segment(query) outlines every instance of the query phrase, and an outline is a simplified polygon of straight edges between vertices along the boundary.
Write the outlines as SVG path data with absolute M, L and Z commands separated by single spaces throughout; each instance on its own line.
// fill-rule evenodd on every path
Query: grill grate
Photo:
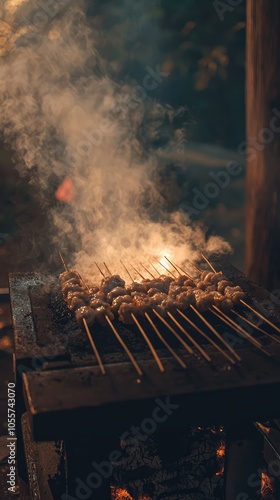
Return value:
M 279 413 L 278 400 L 275 396 L 275 391 L 280 389 L 280 374 L 279 370 L 280 348 L 278 344 L 256 332 L 256 339 L 260 337 L 271 358 L 249 344 L 208 312 L 205 316 L 220 333 L 235 343 L 234 349 L 243 362 L 233 365 L 211 344 L 188 324 L 188 331 L 212 360 L 210 364 L 196 347 L 192 346 L 193 354 L 189 354 L 178 341 L 158 319 L 153 318 L 157 328 L 188 368 L 184 369 L 166 348 L 146 320 L 141 322 L 152 341 L 165 370 L 161 373 L 148 347 L 136 326 L 127 326 L 116 322 L 117 329 L 139 364 L 144 375 L 141 379 L 109 327 L 94 326 L 92 333 L 106 369 L 106 378 L 101 375 L 97 362 L 84 331 L 77 325 L 61 296 L 57 276 L 43 276 L 37 273 L 21 274 L 17 273 L 10 276 L 11 303 L 15 334 L 16 363 L 18 372 L 23 374 L 25 393 L 34 435 L 38 439 L 51 439 L 75 432 L 83 432 L 84 423 L 93 418 L 100 423 L 99 432 L 109 433 L 112 423 L 110 407 L 114 415 L 114 428 L 122 421 L 120 432 L 126 423 L 145 416 L 156 398 L 169 396 L 181 406 L 177 416 L 172 419 L 172 427 L 186 424 L 186 419 L 191 423 L 206 420 L 205 424 L 231 419 L 238 420 L 240 413 L 254 419 Z M 267 292 L 252 283 L 228 264 L 224 264 L 223 271 L 230 279 L 241 286 L 255 304 L 267 298 Z M 279 324 L 278 312 L 275 308 L 272 322 Z M 198 324 L 195 313 L 191 312 L 189 317 L 193 323 Z M 270 327 L 262 325 L 266 332 L 271 332 Z M 183 319 L 178 316 L 178 320 L 183 324 Z M 206 333 L 206 329 L 201 325 L 202 331 Z M 222 408 L 219 401 L 225 401 Z

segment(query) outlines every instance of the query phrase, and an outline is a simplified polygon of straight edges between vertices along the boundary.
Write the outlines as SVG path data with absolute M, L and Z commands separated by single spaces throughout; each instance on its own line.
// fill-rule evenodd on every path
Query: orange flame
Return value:
M 72 180 L 68 177 L 66 177 L 60 185 L 55 193 L 55 195 L 56 199 L 62 202 L 66 203 L 70 203 L 72 202 L 75 195 L 75 189 Z
M 111 491 L 113 500 L 133 500 L 133 499 L 129 493 L 124 489 L 123 488 L 111 487 Z M 140 498 L 140 500 L 150 500 L 150 498 L 146 496 Z
M 225 454 L 225 443 L 222 443 L 219 448 L 218 448 L 216 452 L 217 457 L 221 462 L 224 458 Z M 223 475 L 224 471 L 224 464 L 222 464 L 220 470 L 216 472 L 216 475 L 219 476 Z
M 262 496 L 268 493 L 269 492 L 273 493 L 274 492 L 274 488 L 271 481 L 270 477 L 264 472 L 262 472 L 261 477 L 261 492 Z
M 217 457 L 219 458 L 223 458 L 225 455 L 225 445 L 223 442 L 217 450 L 216 453 L 217 453 Z
M 133 499 L 129 493 L 128 494 L 127 490 L 120 488 L 111 487 L 112 497 L 115 500 L 133 500 Z

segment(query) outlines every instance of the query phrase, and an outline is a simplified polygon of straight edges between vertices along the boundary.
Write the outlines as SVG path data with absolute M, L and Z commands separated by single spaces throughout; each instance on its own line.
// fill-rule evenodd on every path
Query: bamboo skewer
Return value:
M 101 274 L 105 279 L 105 275 L 101 269 L 96 261 L 94 261 L 94 263 Z
M 146 333 L 134 314 L 132 312 L 131 316 L 133 319 L 143 337 L 147 344 L 157 364 L 160 371 L 163 372 L 164 372 L 164 368 L 160 359 L 158 355 L 151 342 Z
M 169 330 L 177 339 L 183 346 L 187 351 L 189 354 L 193 354 L 193 350 L 180 336 L 168 322 L 154 309 L 153 308 L 153 312 L 160 320 Z
M 230 345 L 224 339 L 212 325 L 203 317 L 201 313 L 194 308 L 193 305 L 190 305 L 190 307 L 201 320 L 210 330 L 225 346 L 240 363 L 241 359 L 241 358 Z
M 204 332 L 194 323 L 180 310 L 178 308 L 177 311 L 192 327 L 196 330 L 210 343 L 229 361 L 233 364 L 235 364 L 235 361 L 228 355 L 226 351 L 222 351 L 224 350 L 212 339 Z
M 151 279 L 155 279 L 155 276 L 143 265 L 140 261 L 140 266 L 153 278 Z
M 156 261 L 170 274 L 171 274 L 174 279 L 176 279 L 176 277 L 174 273 L 173 273 L 159 261 Z
M 185 369 L 187 368 L 187 366 L 184 362 L 175 352 L 161 334 L 149 315 L 145 311 L 145 315 L 150 324 L 157 335 L 158 337 L 169 351 L 181 366 Z
M 198 272 L 202 273 L 203 271 L 191 261 L 188 259 L 187 258 L 187 262 L 189 262 Z
M 58 253 L 64 267 L 65 271 L 67 271 L 68 273 L 69 270 L 62 255 L 60 251 Z
M 170 312 L 167 312 L 168 315 L 171 319 L 173 321 L 183 334 L 187 336 L 187 337 L 202 355 L 208 362 L 211 362 L 211 358 L 210 357 L 204 350 L 193 338 L 185 329 L 176 319 Z
M 179 270 L 171 261 L 168 257 L 164 256 L 164 257 L 169 263 L 178 273 L 180 276 L 181 274 L 181 272 Z
M 106 263 L 104 261 L 103 263 L 104 265 L 109 274 L 109 276 L 112 276 L 112 273 L 109 269 Z
M 145 280 L 145 278 L 135 267 L 131 265 L 131 266 L 136 273 L 139 274 L 142 279 Z
M 89 287 L 86 283 L 84 279 L 78 271 L 76 271 L 85 288 L 89 293 Z
M 239 301 L 253 312 L 267 323 L 279 333 L 280 333 L 280 329 L 276 326 L 269 320 L 255 309 L 244 301 L 242 300 Z
M 149 263 L 159 276 L 160 276 L 160 272 L 158 270 L 153 264 L 152 262 L 148 261 Z
M 218 273 L 217 272 L 210 262 L 205 255 L 201 253 L 202 258 L 204 259 L 214 273 Z
M 124 268 L 126 272 L 130 278 L 132 282 L 134 281 L 133 278 L 128 269 L 125 265 L 121 259 L 120 262 Z
M 272 356 L 258 341 L 232 319 L 215 306 L 210 310 L 214 314 L 222 321 L 236 331 L 240 333 L 250 342 L 268 356 Z M 225 346 L 238 361 L 242 361 L 240 357 L 235 351 L 223 338 L 211 324 L 191 305 L 190 307 L 195 313 Z M 139 376 L 142 372 L 141 369 L 126 345 L 116 330 L 109 317 L 106 314 L 106 319 L 110 327 L 119 341 L 135 367 Z M 176 319 L 169 311 L 167 313 L 169 317 L 181 331 L 198 349 L 208 362 L 212 360 L 203 349 L 196 342 L 187 331 Z M 135 316 L 136 315 L 132 315 L 134 321 L 148 345 L 157 363 L 160 370 L 164 371 L 163 366 L 147 335 Z M 102 373 L 104 374 L 105 370 L 85 319 L 83 318 L 84 326 Z M 248 324 L 261 332 L 267 337 L 272 340 L 280 343 L 280 340 L 259 327 L 249 320 L 232 309 L 232 312 Z M 189 353 L 193 353 L 192 349 L 182 339 L 169 324 L 158 313 L 154 308 L 153 311 L 156 315 L 178 339 L 182 343 Z M 273 328 L 280 333 L 280 329 L 264 316 L 248 304 L 243 300 L 239 301 Z M 177 355 L 161 335 L 151 318 L 146 313 L 144 313 L 156 334 L 169 350 L 176 357 Z M 180 270 L 193 281 L 195 280 L 179 266 L 172 263 L 168 257 L 163 256 L 180 276 Z M 212 341 L 207 335 L 179 310 L 176 311 L 180 314 L 209 341 Z M 202 258 L 206 261 L 212 271 L 216 273 L 215 269 L 204 254 L 201 254 Z M 57 252 L 66 271 L 69 271 L 61 252 Z M 164 269 L 176 279 L 175 274 L 171 271 L 161 262 L 157 261 Z M 234 361 L 215 343 L 211 343 L 232 362 Z M 155 276 L 140 262 L 141 267 L 155 280 Z M 105 278 L 105 274 L 96 262 L 94 262 L 101 275 Z M 132 265 L 133 270 L 144 280 L 146 278 Z M 120 262 L 132 280 L 132 276 L 122 261 Z M 79 273 L 78 274 L 86 289 L 90 289 Z M 110 276 L 113 276 L 105 262 L 102 262 Z M 160 275 L 160 273 L 153 264 L 149 262 L 153 269 Z M 195 264 L 191 263 L 198 271 L 202 272 Z
M 85 330 L 87 334 L 87 336 L 93 350 L 101 371 L 102 375 L 105 375 L 106 373 L 104 366 L 98 351 L 94 341 L 91 334 L 85 318 L 83 318 L 83 322 Z
M 106 320 L 113 332 L 119 342 L 122 346 L 132 363 L 136 370 L 139 375 L 142 376 L 143 374 L 142 370 L 141 369 L 138 364 L 133 355 L 125 343 L 116 329 L 113 324 L 109 317 L 106 314 Z
M 195 283 L 195 279 L 181 267 L 177 264 L 176 263 L 176 267 L 178 267 L 178 269 L 192 281 L 194 282 L 192 283 Z
M 102 361 L 94 341 L 91 334 L 85 318 L 83 318 L 83 322 L 86 333 L 89 341 L 93 350 L 101 371 L 102 375 L 105 375 L 106 372 Z M 69 270 L 67 266 L 61 253 L 59 251 L 59 255 L 61 259 L 61 260 L 66 271 L 70 271 Z
M 271 354 L 253 337 L 240 326 L 235 323 L 235 322 L 219 309 L 215 306 L 213 306 L 214 312 L 211 308 L 210 310 L 211 312 L 216 315 L 219 319 L 223 319 L 225 323 L 236 331 L 243 335 L 249 342 L 268 356 L 271 357 Z
M 280 339 L 271 334 L 270 334 L 263 329 L 258 326 L 251 321 L 240 314 L 233 309 L 231 309 L 232 314 L 233 313 L 248 324 L 254 328 L 262 333 L 271 340 L 275 341 L 280 344 Z
M 280 333 L 280 328 L 279 328 L 276 326 L 269 320 L 254 308 L 248 304 L 248 303 L 241 299 L 240 298 L 240 302 L 253 312 L 259 317 L 273 328 L 279 333 Z M 211 269 L 216 273 L 217 272 L 210 262 L 209 261 L 202 253 L 201 255 L 208 264 Z
M 252 343 L 258 348 L 262 348 L 262 344 L 252 336 L 232 319 L 226 314 L 219 309 L 219 308 L 214 305 L 208 310 L 217 316 L 221 321 L 222 321 L 233 329 L 234 329 L 236 333 L 239 333 L 243 335 Z

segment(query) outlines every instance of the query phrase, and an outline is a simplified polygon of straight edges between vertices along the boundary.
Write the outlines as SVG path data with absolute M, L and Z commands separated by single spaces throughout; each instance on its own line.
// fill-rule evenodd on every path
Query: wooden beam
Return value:
M 248 275 L 259 284 L 271 291 L 280 287 L 280 130 L 280 0 L 247 0 L 247 80 L 246 84 L 247 140 L 247 220 L 246 243 L 246 270 Z

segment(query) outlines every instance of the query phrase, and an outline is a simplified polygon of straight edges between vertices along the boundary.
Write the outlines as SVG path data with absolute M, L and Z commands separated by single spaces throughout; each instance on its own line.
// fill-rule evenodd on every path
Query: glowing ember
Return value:
M 225 443 L 222 443 L 218 449 L 217 449 L 216 453 L 218 460 L 222 462 L 221 464 L 221 468 L 216 473 L 217 476 L 219 476 L 223 475 L 224 471 L 224 466 L 225 448 Z
M 271 478 L 264 472 L 262 472 L 261 477 L 261 494 L 264 499 L 268 498 L 272 498 L 270 495 L 274 493 L 274 488 L 272 484 Z
M 133 500 L 133 499 L 129 493 L 124 489 L 120 488 L 111 487 L 112 498 L 115 500 Z
M 66 177 L 58 188 L 55 194 L 56 199 L 65 203 L 70 203 L 73 201 L 75 194 L 75 189 L 73 184 L 70 178 Z
M 225 444 L 223 443 L 217 450 L 217 457 L 222 458 L 225 456 Z

